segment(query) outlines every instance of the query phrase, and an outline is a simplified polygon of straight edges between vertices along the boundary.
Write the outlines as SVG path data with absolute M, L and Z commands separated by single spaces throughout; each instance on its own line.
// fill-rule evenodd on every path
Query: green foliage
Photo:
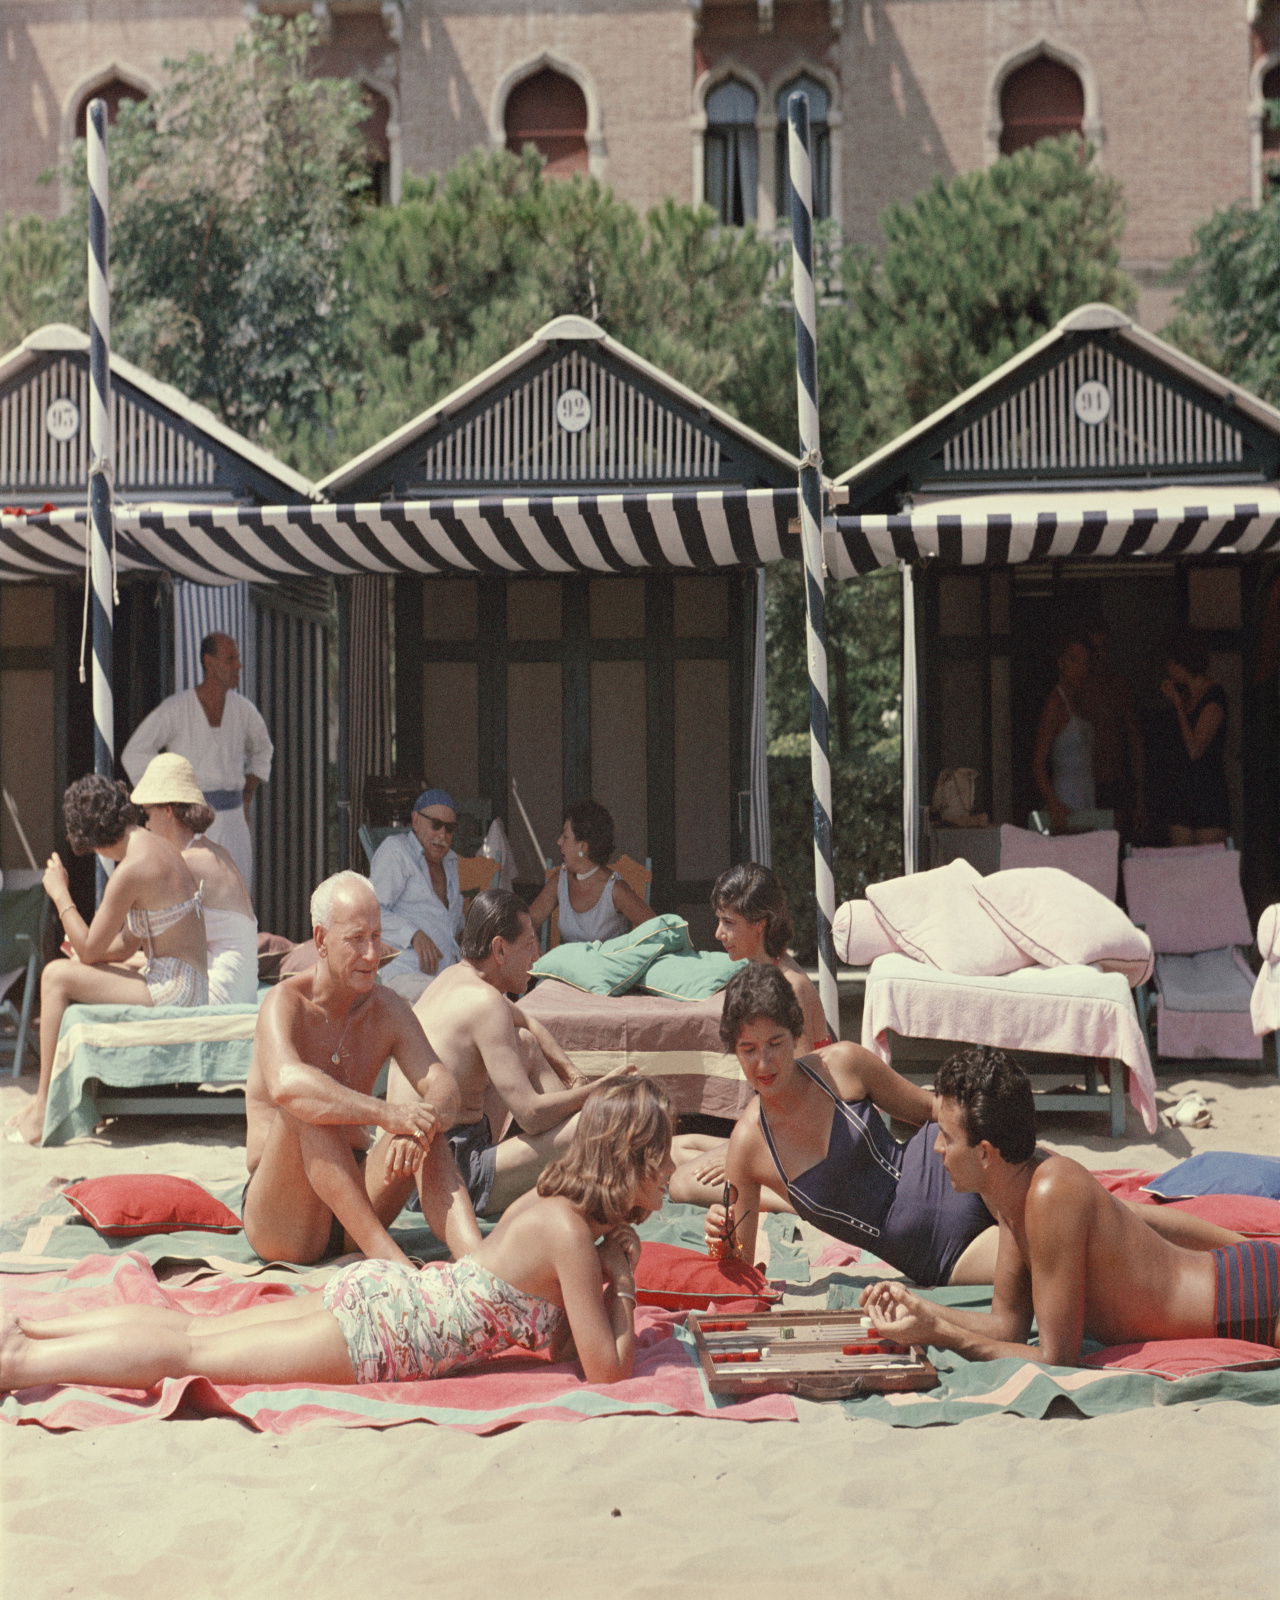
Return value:
M 36 328 L 53 321 L 76 322 L 76 299 L 64 290 L 73 243 L 69 230 L 61 222 L 32 215 L 18 216 L 0 215 L 0 354 L 13 349 Z M 83 234 L 80 243 L 82 270 L 84 253 Z
M 154 99 L 125 103 L 110 134 L 113 348 L 217 412 L 226 423 L 251 437 L 262 435 L 268 418 L 285 433 L 317 414 L 334 379 L 347 293 L 340 267 L 356 194 L 365 182 L 360 124 L 367 115 L 356 84 L 306 76 L 316 25 L 304 15 L 291 22 L 260 18 L 221 59 L 195 53 L 167 65 L 170 76 Z M 78 192 L 71 232 L 84 239 L 86 191 L 82 142 L 64 174 Z M 69 258 L 61 293 L 83 305 L 83 265 Z
M 1173 277 L 1184 286 L 1175 320 L 1164 332 L 1166 337 L 1209 365 L 1275 405 L 1280 405 L 1280 189 L 1273 188 L 1259 209 L 1236 205 L 1217 213 L 1195 233 L 1195 251 L 1175 265 Z
M 763 356 L 784 356 L 764 294 L 775 249 L 751 232 L 719 229 L 709 211 L 668 202 L 644 218 L 592 178 L 549 180 L 532 149 L 521 154 L 477 150 L 442 177 L 408 181 L 399 207 L 364 212 L 351 235 L 344 260 L 353 305 L 344 336 L 346 383 L 335 394 L 324 419 L 297 439 L 298 454 L 314 470 L 354 454 L 501 357 L 558 314 L 585 315 L 664 370 L 722 405 L 737 406 L 758 384 Z

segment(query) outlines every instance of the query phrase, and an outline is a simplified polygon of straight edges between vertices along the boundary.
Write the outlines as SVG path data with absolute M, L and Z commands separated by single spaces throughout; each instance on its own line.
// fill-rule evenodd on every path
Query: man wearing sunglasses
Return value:
M 409 832 L 393 835 L 383 842 L 373 856 L 369 874 L 381 905 L 383 938 L 401 953 L 382 970 L 382 981 L 414 1003 L 438 973 L 459 960 L 459 943 L 464 923 L 464 908 L 458 881 L 457 858 L 452 846 L 457 817 L 453 797 L 441 788 L 429 788 L 417 796 Z

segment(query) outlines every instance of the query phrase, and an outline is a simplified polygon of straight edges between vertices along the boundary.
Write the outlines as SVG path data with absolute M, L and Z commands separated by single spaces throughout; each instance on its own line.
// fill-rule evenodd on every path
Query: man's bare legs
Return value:
M 259 1257 L 308 1264 L 319 1260 L 326 1254 L 333 1217 L 344 1211 L 349 1216 L 367 1213 L 368 1220 L 349 1241 L 364 1254 L 408 1264 L 408 1257 L 392 1239 L 385 1224 L 373 1209 L 349 1140 L 346 1127 L 305 1123 L 281 1111 L 270 1129 L 261 1159 L 252 1176 L 245 1198 L 243 1222 L 247 1240 Z
M 416 1185 L 423 1218 L 437 1239 L 444 1243 L 454 1260 L 475 1250 L 482 1241 L 471 1200 L 443 1133 L 434 1138 L 418 1171 L 410 1177 L 388 1171 L 392 1138 L 384 1135 L 369 1156 L 365 1175 L 371 1204 L 382 1226 L 390 1227 Z
M 42 1140 L 44 1120 L 59 1032 L 66 1008 L 72 1003 L 150 1005 L 150 995 L 138 969 L 120 965 L 95 966 L 68 959 L 49 962 L 41 972 L 39 1033 L 40 1049 L 39 1077 L 35 1098 L 8 1124 L 29 1144 L 39 1144 Z

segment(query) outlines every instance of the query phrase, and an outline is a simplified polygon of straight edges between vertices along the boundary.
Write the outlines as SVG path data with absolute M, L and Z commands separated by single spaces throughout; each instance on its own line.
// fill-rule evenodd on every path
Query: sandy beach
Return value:
M 418 1423 L 385 1430 L 308 1429 L 276 1439 L 228 1419 L 176 1420 L 58 1436 L 30 1426 L 3 1430 L 4 1596 L 147 1600 L 259 1600 L 287 1588 L 319 1599 L 369 1593 L 531 1597 L 668 1596 L 676 1585 L 712 1599 L 775 1596 L 785 1587 L 957 1600 L 1003 1594 L 1057 1600 L 1119 1600 L 1154 1591 L 1166 1600 L 1280 1596 L 1280 1409 L 1227 1402 L 1041 1422 L 1006 1415 L 917 1431 L 849 1420 L 836 1408 L 801 1402 L 797 1424 L 647 1417 L 527 1425 L 484 1438 Z M 58 1181 L 110 1172 L 173 1172 L 216 1183 L 242 1170 L 242 1130 L 237 1122 L 126 1119 L 60 1149 L 1 1148 L 4 1215 L 24 1215 Z M 1131 1110 L 1127 1143 L 1107 1139 L 1103 1118 L 1044 1117 L 1043 1140 L 1092 1166 L 1164 1170 L 1198 1149 L 1278 1152 L 1280 1085 L 1273 1077 L 1227 1073 L 1161 1079 L 1162 1106 L 1195 1088 L 1211 1103 L 1213 1127 L 1145 1135 Z M 0 1115 L 16 1112 L 33 1086 L 30 1077 L 0 1087 Z M 814 1232 L 805 1241 L 814 1257 L 824 1241 Z

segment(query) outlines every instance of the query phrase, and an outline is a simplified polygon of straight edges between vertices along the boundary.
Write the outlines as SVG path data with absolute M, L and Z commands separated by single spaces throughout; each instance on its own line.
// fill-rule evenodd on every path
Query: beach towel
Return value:
M 794 1402 L 780 1394 L 723 1404 L 706 1392 L 697 1369 L 673 1334 L 674 1314 L 641 1307 L 637 1313 L 638 1350 L 632 1378 L 613 1385 L 589 1385 L 575 1364 L 510 1352 L 458 1376 L 403 1383 L 337 1386 L 308 1384 L 243 1386 L 217 1385 L 200 1378 L 169 1379 L 153 1392 L 83 1386 L 38 1386 L 0 1398 L 0 1420 L 15 1425 L 37 1425 L 52 1431 L 73 1431 L 181 1416 L 234 1416 L 263 1433 L 285 1434 L 307 1426 L 388 1427 L 412 1421 L 428 1422 L 478 1434 L 492 1433 L 526 1421 L 576 1422 L 618 1414 L 720 1416 L 739 1421 L 796 1420 Z M 160 1283 L 146 1258 L 132 1251 L 116 1256 L 90 1255 L 65 1272 L 6 1278 L 3 1285 L 4 1315 L 59 1316 L 111 1304 L 152 1304 L 202 1312 L 226 1312 L 248 1308 L 293 1292 L 291 1285 L 241 1282 L 221 1276 L 178 1287 Z

